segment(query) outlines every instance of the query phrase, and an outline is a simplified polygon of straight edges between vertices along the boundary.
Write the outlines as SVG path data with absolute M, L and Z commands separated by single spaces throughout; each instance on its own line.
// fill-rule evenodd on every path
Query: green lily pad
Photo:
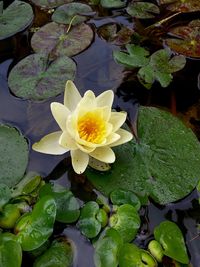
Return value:
M 73 0 L 31 0 L 31 2 L 38 6 L 49 9 L 52 8 L 54 8 L 60 6 L 64 4 L 73 2 Z
M 80 217 L 78 222 L 78 226 L 82 234 L 89 238 L 93 238 L 97 236 L 99 233 L 101 229 L 101 223 L 98 219 L 97 216 L 99 212 L 99 206 L 96 202 L 92 201 L 90 201 L 86 203 L 81 210 L 81 212 Z
M 128 53 L 119 51 L 114 51 L 113 54 L 115 61 L 126 66 L 127 67 L 132 68 L 136 68 L 144 66 L 148 64 L 149 62 L 149 57 L 148 59 L 149 53 L 149 51 L 139 46 L 131 44 L 127 44 L 126 47 Z
M 183 236 L 181 231 L 178 226 L 174 223 L 169 221 L 164 221 L 158 226 L 154 229 L 154 235 L 156 240 L 160 243 L 164 250 L 164 254 L 169 257 L 176 260 L 181 263 L 185 264 L 189 264 L 189 260 Z
M 157 267 L 157 263 L 153 257 L 146 251 L 139 248 L 134 244 L 124 244 L 121 249 L 119 253 L 119 267 L 131 267 L 135 266 L 142 267 Z
M 22 250 L 20 245 L 16 240 L 14 235 L 10 233 L 2 233 L 4 234 L 0 234 L 0 266 L 5 267 L 21 267 L 22 259 Z
M 141 206 L 141 204 L 139 198 L 132 192 L 128 190 L 129 191 L 125 190 L 119 189 L 111 192 L 110 197 L 111 200 L 114 205 L 119 205 L 117 206 L 124 204 L 129 204 L 133 206 L 136 210 L 139 210 Z
M 50 57 L 53 58 L 60 56 L 68 56 L 70 57 L 79 53 L 86 49 L 91 43 L 93 39 L 93 31 L 90 26 L 86 25 L 87 24 L 82 23 L 78 25 L 72 26 L 70 30 L 68 25 L 60 24 L 53 22 L 47 24 L 38 30 L 33 36 L 31 40 L 31 44 L 33 49 L 36 53 L 43 53 L 50 54 Z
M 163 249 L 161 245 L 158 241 L 154 240 L 151 240 L 149 244 L 148 245 L 148 249 L 153 257 L 157 260 L 157 262 L 161 263 L 164 255 L 164 253 Z
M 79 3 L 74 3 L 76 2 L 72 3 L 71 3 L 63 5 L 57 8 L 55 12 L 53 13 L 52 17 L 52 21 L 63 24 L 70 24 L 72 21 L 72 25 L 75 25 L 83 22 L 87 20 L 87 16 L 84 15 L 92 12 L 92 10 L 90 6 L 85 4 Z
M 63 223 L 71 223 L 77 221 L 80 215 L 79 204 L 77 200 L 74 196 L 72 192 L 63 187 L 60 187 L 59 190 L 56 190 L 56 187 L 50 184 L 45 184 L 40 190 L 40 197 L 42 197 L 46 195 L 48 195 L 52 196 L 55 200 L 57 208 L 56 216 L 56 220 Z
M 8 81 L 10 89 L 16 96 L 27 99 L 36 100 L 44 100 L 57 95 L 64 91 L 66 80 L 73 80 L 75 76 L 76 69 L 76 65 L 73 60 L 65 56 L 59 57 L 56 60 L 52 61 L 49 60 L 47 55 L 41 54 L 33 54 L 28 56 L 19 62 L 11 71 L 9 75 Z
M 124 0 L 100 0 L 100 5 L 101 3 L 102 7 L 107 8 L 120 8 L 125 6 L 126 5 L 126 1 Z
M 126 10 L 128 14 L 132 16 L 133 17 L 141 19 L 148 19 L 156 17 L 154 16 L 160 13 L 159 7 L 156 5 L 152 3 L 146 2 L 136 2 L 132 1 L 128 6 Z
M 140 226 L 140 218 L 137 212 L 137 211 L 132 205 L 128 204 L 124 204 L 118 207 L 117 208 L 116 213 L 112 214 L 110 218 L 110 226 L 118 231 L 122 238 L 124 242 L 128 242 L 132 241 L 135 237 Z
M 32 8 L 30 4 L 20 1 L 16 0 L 11 4 L 2 12 L 0 12 L 0 40 L 2 40 L 11 36 L 25 29 L 30 25 L 32 21 L 34 16 Z M 0 3 L 4 3 L 2 2 L 0 2 Z
M 0 183 L 3 184 L 7 185 L 9 187 L 13 187 L 14 185 L 20 181 L 23 176 L 27 166 L 28 162 L 28 144 L 26 140 L 17 129 L 4 125 L 0 125 L 0 150 L 1 158 L 0 179 Z
M 191 192 L 196 186 L 200 178 L 200 145 L 198 140 L 192 131 L 184 125 L 181 121 L 169 113 L 153 107 L 140 107 L 138 118 L 138 135 L 139 141 L 133 140 L 126 144 L 115 148 L 116 160 L 110 171 L 100 173 L 88 168 L 86 174 L 88 178 L 98 190 L 108 196 L 114 190 L 119 189 L 130 190 L 138 194 L 141 192 L 147 194 L 157 202 L 163 204 L 179 200 Z
M 110 228 L 111 229 L 108 229 L 102 239 L 100 236 L 100 238 L 95 245 L 94 261 L 96 267 L 117 267 L 118 265 L 118 253 L 123 243 L 122 239 L 119 233 L 114 229 Z
M 165 44 L 171 48 L 174 51 L 180 54 L 184 55 L 188 57 L 200 58 L 200 27 L 199 20 L 196 20 L 191 22 L 186 26 L 178 26 L 171 29 L 170 30 L 171 35 L 172 33 L 172 38 L 169 38 L 165 39 Z
M 38 201 L 34 207 L 32 212 L 26 214 L 20 218 L 15 227 L 15 234 L 16 232 L 18 242 L 21 244 L 23 250 L 26 251 L 30 251 L 35 249 L 39 247 L 49 238 L 53 231 L 53 228 L 56 216 L 56 205 L 55 201 L 52 197 L 48 196 L 45 196 Z
M 3 208 L 2 212 L 0 214 L 0 227 L 4 228 L 5 229 L 10 229 L 14 227 L 16 222 L 19 218 L 21 216 L 20 212 L 18 208 L 15 204 L 6 204 Z
M 160 4 L 170 4 L 167 7 L 168 10 L 175 12 L 189 12 L 200 11 L 200 4 L 199 0 L 167 0 L 159 0 Z
M 0 184 L 0 212 L 2 208 L 10 199 L 11 197 L 11 192 L 10 188 L 6 185 L 4 184 Z
M 70 267 L 72 266 L 73 258 L 73 251 L 71 245 L 65 239 L 61 238 L 60 239 L 53 241 L 49 249 L 48 249 L 40 256 L 36 259 L 33 265 L 33 267 Z

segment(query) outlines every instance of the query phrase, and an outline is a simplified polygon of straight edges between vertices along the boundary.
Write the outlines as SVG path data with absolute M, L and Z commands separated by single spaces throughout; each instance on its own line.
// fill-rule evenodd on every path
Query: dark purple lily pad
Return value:
M 176 38 L 166 38 L 165 42 L 172 50 L 180 54 L 184 55 L 188 57 L 200 58 L 200 29 L 199 20 L 195 21 L 190 22 L 187 26 L 181 26 L 175 27 L 170 30 L 170 33 Z
M 32 47 L 36 53 L 43 53 L 50 54 L 50 58 L 55 58 L 59 56 L 63 56 L 64 55 L 69 57 L 77 54 L 86 49 L 91 43 L 93 39 L 93 32 L 91 28 L 87 24 L 82 23 L 78 25 L 74 26 L 68 31 L 68 25 L 59 24 L 52 22 L 47 24 L 34 34 L 31 40 Z
M 136 2 L 132 1 L 128 6 L 126 10 L 127 10 L 127 13 L 133 17 L 141 19 L 148 19 L 156 17 L 154 16 L 160 13 L 159 7 L 156 5 L 152 3 L 146 2 Z
M 64 4 L 73 2 L 73 0 L 31 0 L 32 2 L 33 3 L 38 6 L 49 9 L 50 8 L 54 8 L 60 6 Z
M 23 30 L 30 25 L 34 17 L 32 8 L 29 4 L 21 1 L 14 1 L 13 3 L 8 6 L 5 10 L 1 10 L 0 15 L 0 40 L 2 40 L 11 36 Z M 3 8 L 2 2 L 0 2 L 1 5 L 0 9 Z
M 87 16 L 84 14 L 91 14 L 92 12 L 92 10 L 90 6 L 85 4 L 79 3 L 71 3 L 63 5 L 59 7 L 58 7 L 52 16 L 52 20 L 57 23 L 66 24 L 70 24 L 71 21 L 72 25 L 78 24 L 87 20 Z
M 48 57 L 43 54 L 33 54 L 28 56 L 19 62 L 11 71 L 8 80 L 9 86 L 12 92 L 17 96 L 25 99 L 38 100 L 44 100 L 57 95 L 64 91 L 65 84 L 68 79 L 73 80 L 75 76 L 76 69 L 76 65 L 73 60 L 65 56 L 60 57 L 53 61 L 49 61 Z
M 159 1 L 161 5 L 164 4 L 168 4 L 170 5 L 166 8 L 169 10 L 175 12 L 187 12 L 200 11 L 200 1 L 198 0 L 191 0 L 187 1 L 179 0 L 161 0 Z

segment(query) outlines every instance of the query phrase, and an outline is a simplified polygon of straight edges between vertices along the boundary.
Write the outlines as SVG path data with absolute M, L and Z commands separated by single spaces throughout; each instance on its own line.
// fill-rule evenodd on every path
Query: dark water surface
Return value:
M 200 95 L 197 86 L 197 75 L 199 71 L 199 61 L 189 60 L 186 67 L 176 78 L 170 87 L 163 89 L 156 84 L 151 91 L 145 89 L 138 83 L 134 81 L 127 81 L 127 74 L 122 67 L 115 63 L 112 57 L 112 51 L 115 47 L 99 37 L 96 33 L 94 41 L 88 49 L 73 58 L 77 64 L 77 72 L 75 80 L 75 84 L 82 94 L 89 89 L 94 90 L 97 95 L 105 90 L 112 89 L 115 93 L 115 97 L 114 108 L 126 110 L 131 121 L 134 121 L 137 109 L 139 104 L 159 106 L 165 108 L 173 108 L 172 94 L 174 97 L 178 115 L 188 120 L 186 113 L 191 106 L 198 103 Z M 12 125 L 20 129 L 22 133 L 26 136 L 30 145 L 30 151 L 29 162 L 27 171 L 31 170 L 39 172 L 42 176 L 50 179 L 57 178 L 59 183 L 71 187 L 76 196 L 85 200 L 87 193 L 84 193 L 84 188 L 81 183 L 68 179 L 68 174 L 64 171 L 67 166 L 66 155 L 58 156 L 52 156 L 38 153 L 31 150 L 31 144 L 38 140 L 43 136 L 58 129 L 57 125 L 51 114 L 49 105 L 52 101 L 63 102 L 63 94 L 46 101 L 36 103 L 28 100 L 23 100 L 16 97 L 9 91 L 7 80 L 9 69 L 21 59 L 32 52 L 29 43 L 29 31 L 17 35 L 14 42 L 12 38 L 0 42 L 0 122 Z M 195 191 L 181 201 L 164 206 L 160 206 L 154 203 L 141 209 L 142 225 L 134 242 L 142 247 L 146 248 L 148 241 L 152 239 L 154 227 L 162 221 L 167 219 L 176 222 L 183 231 L 193 267 L 200 267 L 200 238 L 197 231 L 197 224 L 200 223 L 200 207 L 198 203 L 198 196 L 196 191 Z M 64 229 L 59 225 L 56 234 L 63 234 L 73 241 L 77 249 L 77 253 L 73 267 L 94 267 L 93 258 L 93 248 L 89 241 L 77 230 L 75 226 L 70 226 Z M 93 19 L 89 21 L 96 32 L 98 27 L 109 22 L 119 22 L 132 27 L 132 23 L 126 17 L 116 13 L 113 17 L 109 16 Z M 24 267 L 31 267 L 30 259 L 26 258 L 26 260 L 23 264 Z M 199 123 L 198 119 L 194 118 L 197 124 L 196 132 L 198 132 Z M 88 198 L 92 197 L 94 193 L 92 191 Z

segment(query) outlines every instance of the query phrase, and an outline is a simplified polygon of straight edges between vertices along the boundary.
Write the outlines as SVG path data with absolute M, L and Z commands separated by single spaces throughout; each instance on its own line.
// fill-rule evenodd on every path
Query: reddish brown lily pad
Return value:
M 188 57 L 200 58 L 200 29 L 199 20 L 195 21 L 190 22 L 187 26 L 181 26 L 175 27 L 170 30 L 170 32 L 173 36 L 173 38 L 169 38 L 165 40 L 165 43 L 174 51 L 180 54 L 184 55 Z
M 65 55 L 70 57 L 79 53 L 86 49 L 91 43 L 93 39 L 93 30 L 87 25 L 83 23 L 75 26 L 72 26 L 70 30 L 68 25 L 59 24 L 52 22 L 47 24 L 34 34 L 31 40 L 32 47 L 36 53 L 43 53 L 50 54 L 50 58 L 54 58 Z
M 31 2 L 38 6 L 49 9 L 50 8 L 54 8 L 60 6 L 64 4 L 73 2 L 73 0 L 31 0 Z
M 176 12 L 187 12 L 200 11 L 200 1 L 198 0 L 161 0 L 159 1 L 161 5 L 164 4 L 171 4 L 166 8 L 169 10 Z

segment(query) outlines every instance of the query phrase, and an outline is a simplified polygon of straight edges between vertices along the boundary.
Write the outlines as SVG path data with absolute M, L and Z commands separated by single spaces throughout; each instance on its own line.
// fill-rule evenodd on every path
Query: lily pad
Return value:
M 159 0 L 160 4 L 170 4 L 167 7 L 168 10 L 175 12 L 189 12 L 200 11 L 200 4 L 199 0 L 167 0 Z
M 33 36 L 31 40 L 31 44 L 33 49 L 36 53 L 43 53 L 50 54 L 50 57 L 53 58 L 60 56 L 68 56 L 70 57 L 79 53 L 86 49 L 91 43 L 93 39 L 93 30 L 87 25 L 83 23 L 72 27 L 69 31 L 69 26 L 52 22 L 47 24 L 38 30 Z
M 98 215 L 100 208 L 99 210 L 99 205 L 95 202 L 94 201 L 90 201 L 85 204 L 81 210 L 81 212 L 80 217 L 78 222 L 78 226 L 82 234 L 89 238 L 93 238 L 97 236 L 99 233 L 101 229 L 101 223 L 98 219 Z
M 0 12 L 0 40 L 2 40 L 11 36 L 25 29 L 30 25 L 32 21 L 34 16 L 32 8 L 30 4 L 20 1 L 16 0 L 11 4 L 2 12 Z M 4 3 L 2 2 L 0 2 L 0 3 Z
M 0 212 L 2 208 L 10 199 L 11 197 L 11 192 L 10 188 L 6 185 L 4 184 L 0 184 Z
M 28 162 L 28 144 L 26 140 L 17 129 L 4 125 L 0 125 L 0 148 L 1 160 L 0 167 L 1 165 L 0 172 L 0 183 L 3 184 L 7 185 L 8 187 L 12 187 L 17 183 L 20 181 L 23 176 L 27 166 Z
M 132 192 L 128 190 L 129 191 L 120 189 L 119 190 L 115 190 L 111 192 L 110 197 L 111 200 L 114 205 L 119 205 L 117 206 L 124 204 L 129 204 L 133 206 L 136 210 L 139 210 L 141 205 L 140 202 L 139 198 Z
M 2 212 L 0 214 L 0 227 L 4 228 L 5 229 L 9 229 L 14 228 L 16 222 L 19 218 L 21 216 L 20 212 L 18 208 L 15 204 L 6 204 L 3 208 Z
M 56 205 L 55 201 L 52 197 L 48 196 L 45 196 L 38 201 L 34 207 L 32 212 L 26 214 L 20 218 L 15 227 L 15 232 L 17 237 L 17 241 L 21 244 L 23 250 L 26 251 L 30 251 L 35 249 L 41 246 L 49 238 L 53 231 L 53 228 L 56 216 Z
M 28 56 L 19 62 L 10 72 L 8 80 L 9 86 L 12 92 L 17 96 L 25 99 L 38 100 L 44 100 L 57 95 L 64 91 L 66 80 L 70 79 L 74 80 L 76 69 L 76 65 L 73 60 L 65 56 L 59 57 L 56 60 L 52 61 L 49 60 L 47 55 L 41 54 L 33 54 Z
M 169 113 L 153 107 L 140 107 L 138 118 L 138 135 L 139 141 L 133 140 L 126 144 L 115 148 L 116 157 L 116 161 L 109 172 L 100 173 L 88 168 L 86 172 L 88 178 L 97 189 L 108 196 L 113 190 L 118 189 L 131 190 L 137 194 L 141 192 L 148 195 L 160 204 L 164 204 L 178 200 L 184 197 L 192 191 L 196 186 L 200 178 L 200 145 L 198 140 L 191 129 L 187 128 L 181 121 Z
M 100 4 L 105 8 L 120 8 L 125 6 L 126 4 L 126 0 L 100 0 Z
M 72 25 L 75 25 L 83 22 L 87 20 L 87 16 L 84 14 L 88 14 L 92 13 L 92 10 L 90 6 L 85 4 L 79 3 L 70 3 L 61 6 L 56 9 L 52 16 L 52 21 L 63 24 L 68 24 L 72 23 Z
M 187 26 L 178 26 L 171 29 L 170 30 L 171 35 L 172 33 L 172 38 L 169 38 L 165 39 L 165 42 L 167 46 L 168 46 L 174 51 L 180 54 L 184 55 L 188 57 L 200 58 L 200 29 L 199 20 L 198 20 L 190 22 Z
M 49 9 L 52 8 L 54 8 L 60 6 L 64 4 L 73 2 L 73 0 L 31 0 L 31 2 L 38 6 Z
M 72 266 L 73 258 L 73 251 L 71 245 L 65 239 L 61 238 L 57 240 L 56 240 L 51 244 L 50 248 L 46 250 L 43 254 L 36 259 L 33 265 L 33 267 L 70 267 Z
M 15 236 L 13 234 L 9 233 L 2 233 L 4 234 L 0 234 L 0 266 L 5 267 L 21 267 L 22 259 L 22 250 L 20 245 L 16 240 Z
M 117 267 L 118 265 L 118 253 L 123 243 L 122 239 L 119 233 L 114 229 L 110 228 L 109 230 L 108 228 L 103 238 L 99 237 L 101 238 L 95 244 L 95 251 L 94 258 L 95 266 L 98 267 Z
M 179 262 L 184 264 L 188 264 L 189 260 L 183 236 L 181 231 L 178 226 L 174 223 L 169 221 L 164 221 L 158 226 L 154 229 L 154 235 L 156 240 L 160 243 L 164 250 L 163 253 L 167 256 L 178 261 Z
M 154 16 L 160 13 L 159 7 L 156 5 L 152 3 L 146 2 L 136 2 L 132 1 L 128 6 L 126 10 L 128 14 L 132 16 L 133 17 L 141 19 L 148 19 L 156 17 Z
M 140 218 L 137 212 L 137 211 L 132 205 L 128 204 L 125 204 L 118 207 L 117 208 L 116 213 L 112 214 L 110 218 L 110 226 L 119 232 L 124 242 L 128 242 L 132 241 L 135 237 L 138 230 L 140 226 Z
M 135 266 L 142 267 L 157 267 L 157 263 L 153 257 L 146 251 L 139 248 L 134 244 L 124 244 L 121 249 L 119 253 L 119 267 L 131 267 Z
M 77 200 L 74 196 L 72 192 L 63 187 L 60 187 L 58 191 L 57 189 L 50 184 L 46 184 L 41 188 L 40 193 L 40 197 L 47 195 L 48 195 L 52 196 L 55 200 L 57 208 L 56 216 L 56 220 L 63 223 L 71 223 L 76 221 L 80 215 L 79 204 Z

